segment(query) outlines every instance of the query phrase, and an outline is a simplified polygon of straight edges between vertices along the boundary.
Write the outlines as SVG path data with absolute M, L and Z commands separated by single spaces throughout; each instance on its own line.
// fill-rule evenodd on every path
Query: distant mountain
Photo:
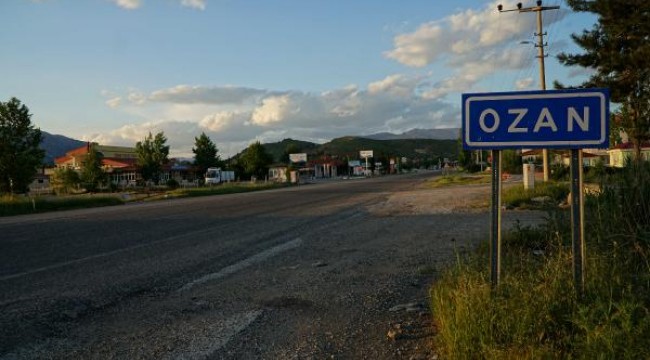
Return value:
M 83 146 L 86 142 L 74 139 L 61 135 L 56 135 L 41 131 L 43 138 L 40 146 L 45 152 L 44 163 L 48 165 L 54 164 L 54 158 L 62 156 L 68 151 Z
M 386 132 L 365 136 L 364 137 L 369 139 L 380 140 L 416 139 L 425 139 L 448 140 L 453 140 L 458 138 L 460 133 L 460 128 L 448 128 L 446 129 L 413 129 L 401 134 L 395 134 Z

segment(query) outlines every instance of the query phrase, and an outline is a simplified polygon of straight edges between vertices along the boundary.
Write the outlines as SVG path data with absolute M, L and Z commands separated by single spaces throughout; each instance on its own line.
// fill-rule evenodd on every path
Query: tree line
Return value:
M 28 107 L 15 97 L 6 102 L 0 102 L 0 194 L 26 193 L 38 170 L 43 167 L 45 151 L 39 147 L 43 139 L 41 131 L 32 124 L 31 117 Z M 255 177 L 264 178 L 272 161 L 271 157 L 265 150 L 259 141 L 252 143 L 239 158 L 226 162 L 221 159 L 217 145 L 203 132 L 195 141 L 193 149 L 194 159 L 192 164 L 198 174 L 204 174 L 209 167 L 229 167 L 237 170 L 238 177 L 246 178 Z M 52 186 L 65 194 L 76 187 L 81 187 L 90 192 L 97 191 L 101 185 L 107 185 L 109 180 L 102 164 L 103 156 L 91 143 L 79 171 L 66 168 L 56 169 L 51 179 Z M 136 142 L 137 166 L 144 181 L 159 183 L 164 165 L 169 164 L 169 145 L 163 131 L 154 134 L 150 132 L 143 140 Z

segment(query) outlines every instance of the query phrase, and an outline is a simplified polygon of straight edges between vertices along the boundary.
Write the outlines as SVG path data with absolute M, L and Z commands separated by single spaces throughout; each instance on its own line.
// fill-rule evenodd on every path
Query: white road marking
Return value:
M 215 273 L 208 274 L 186 284 L 178 290 L 180 292 L 188 290 L 194 286 L 225 277 L 248 267 L 252 265 L 263 261 L 288 250 L 294 249 L 302 244 L 302 239 L 298 238 L 268 249 L 259 253 L 234 264 L 226 267 Z

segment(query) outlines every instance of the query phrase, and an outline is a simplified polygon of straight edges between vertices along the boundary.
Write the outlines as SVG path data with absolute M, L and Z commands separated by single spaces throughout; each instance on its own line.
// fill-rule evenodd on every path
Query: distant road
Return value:
M 417 270 L 447 263 L 456 251 L 487 235 L 488 215 L 482 212 L 425 214 L 392 210 L 391 199 L 428 193 L 432 197 L 449 198 L 448 190 L 419 190 L 423 180 L 436 174 L 432 173 L 349 181 L 340 181 L 261 192 L 175 200 L 6 218 L 0 218 L 0 358 L 149 358 L 153 359 L 200 358 L 322 358 L 332 356 L 348 358 L 392 358 L 411 353 L 426 337 L 403 343 L 386 341 L 386 332 L 395 320 L 426 317 L 425 293 L 433 272 Z M 416 302 L 423 314 L 388 310 L 401 303 Z

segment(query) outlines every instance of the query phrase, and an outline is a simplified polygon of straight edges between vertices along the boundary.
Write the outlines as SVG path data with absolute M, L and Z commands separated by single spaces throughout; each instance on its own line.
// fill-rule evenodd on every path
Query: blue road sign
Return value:
M 541 148 L 561 148 L 568 149 L 591 148 L 607 148 L 609 144 L 609 93 L 607 89 L 574 89 L 570 90 L 535 91 L 496 93 L 462 94 L 462 125 L 463 147 L 469 149 Z

